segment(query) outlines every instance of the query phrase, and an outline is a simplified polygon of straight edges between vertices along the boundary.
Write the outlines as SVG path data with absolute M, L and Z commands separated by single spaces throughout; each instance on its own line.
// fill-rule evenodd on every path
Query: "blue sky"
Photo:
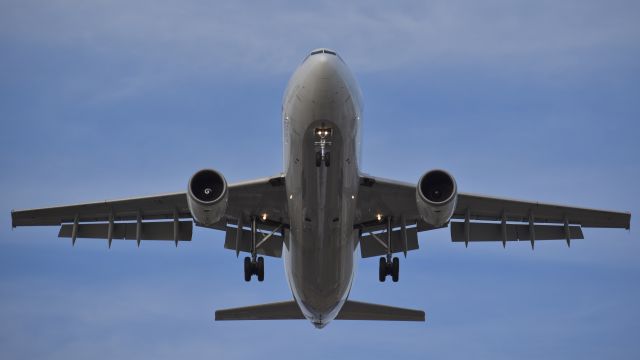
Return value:
M 640 7 L 636 1 L 370 1 L 301 3 L 286 2 L 131 1 L 0 1 L 0 189 L 0 263 L 0 357 L 9 359 L 130 358 L 175 359 L 272 357 L 289 358 L 328 358 L 379 357 L 426 358 L 639 358 L 640 313 L 638 218 L 640 83 Z M 313 47 L 336 48 L 358 77 L 365 99 L 364 172 L 414 182 L 428 169 L 445 168 L 455 176 L 462 191 L 633 212 L 631 231 L 585 229 L 586 239 L 567 249 L 563 242 L 538 243 L 533 253 L 528 244 L 471 244 L 468 249 L 450 242 L 446 229 L 420 235 L 421 248 L 402 261 L 400 283 L 377 283 L 377 259 L 360 260 L 352 299 L 425 309 L 427 323 L 334 322 L 320 332 L 305 321 L 214 323 L 214 309 L 288 299 L 290 295 L 280 259 L 266 259 L 266 282 L 243 282 L 241 260 L 223 248 L 223 234 L 196 229 L 193 241 L 176 248 L 171 244 L 118 242 L 108 251 L 106 241 L 80 240 L 73 249 L 69 241 L 56 238 L 57 228 L 10 228 L 10 210 L 183 190 L 192 173 L 205 166 L 219 169 L 231 182 L 275 174 L 282 170 L 280 103 L 289 75 Z

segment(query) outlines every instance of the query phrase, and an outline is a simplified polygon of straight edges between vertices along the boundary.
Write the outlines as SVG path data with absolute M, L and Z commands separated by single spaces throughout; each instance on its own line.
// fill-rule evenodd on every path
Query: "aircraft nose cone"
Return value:
M 306 84 L 307 84 L 306 93 L 308 99 L 312 100 L 317 104 L 326 104 L 336 102 L 339 97 L 343 95 L 345 87 L 341 72 L 339 60 L 334 55 L 326 54 L 318 54 L 309 59 L 309 67 Z
M 316 59 L 315 58 L 312 64 L 313 68 L 312 74 L 319 79 L 334 80 L 338 77 L 338 65 L 336 61 L 335 56 L 326 54 L 318 54 L 320 55 L 315 55 Z
M 326 322 L 318 321 L 314 321 L 312 322 L 315 328 L 320 329 L 324 328 L 328 323 Z

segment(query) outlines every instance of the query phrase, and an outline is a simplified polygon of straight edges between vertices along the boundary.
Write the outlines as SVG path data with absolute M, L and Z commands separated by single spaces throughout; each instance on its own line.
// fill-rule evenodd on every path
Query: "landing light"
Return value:
M 262 221 L 266 221 L 267 219 L 267 213 L 263 213 L 261 216 Z
M 315 132 L 316 135 L 321 137 L 321 138 L 329 136 L 331 133 L 331 129 L 327 128 L 317 128 L 316 127 Z
M 380 221 L 378 222 L 382 221 L 383 215 L 379 213 L 375 215 L 377 216 L 376 217 L 377 221 Z

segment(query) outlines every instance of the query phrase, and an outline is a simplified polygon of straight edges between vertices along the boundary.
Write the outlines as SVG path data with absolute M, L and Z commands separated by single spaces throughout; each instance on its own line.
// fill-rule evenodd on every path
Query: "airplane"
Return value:
M 609 211 L 495 197 L 459 192 L 454 177 L 446 171 L 438 169 L 428 171 L 414 184 L 377 177 L 361 172 L 362 95 L 354 77 L 341 57 L 333 50 L 321 48 L 311 51 L 294 72 L 285 91 L 282 108 L 284 172 L 274 176 L 230 184 L 220 172 L 209 168 L 198 171 L 189 179 L 186 191 L 150 196 L 45 208 L 12 211 L 12 226 L 61 226 L 57 237 L 70 238 L 73 246 L 78 238 L 106 239 L 109 249 L 113 240 L 135 240 L 139 247 L 142 240 L 168 240 L 176 243 L 191 240 L 193 225 L 225 232 L 224 248 L 248 254 L 244 259 L 244 281 L 264 280 L 264 256 L 284 258 L 286 276 L 293 295 L 292 300 L 215 311 L 215 320 L 251 320 L 308 319 L 316 328 L 322 328 L 333 320 L 372 320 L 425 321 L 425 312 L 418 310 L 349 300 L 357 258 L 379 257 L 378 280 L 383 283 L 389 276 L 393 282 L 399 281 L 399 258 L 393 255 L 418 249 L 418 233 L 449 226 L 452 242 L 499 242 L 526 241 L 533 249 L 537 240 L 565 240 L 569 247 L 572 239 L 584 239 L 582 228 L 630 228 L 630 213 Z

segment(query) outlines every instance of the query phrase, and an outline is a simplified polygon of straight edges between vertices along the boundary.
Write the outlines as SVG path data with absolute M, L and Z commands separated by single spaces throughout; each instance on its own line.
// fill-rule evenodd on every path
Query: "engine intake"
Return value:
M 457 200 L 457 186 L 453 177 L 445 171 L 441 170 L 431 170 L 423 175 L 419 180 L 416 191 L 416 200 L 418 210 L 423 221 L 435 227 L 439 227 L 445 225 L 450 219 L 454 212 Z
M 204 169 L 195 173 L 191 178 L 188 184 L 188 188 L 187 197 L 189 209 L 195 222 L 207 226 L 212 225 L 219 221 L 225 214 L 227 208 L 228 192 L 226 180 L 219 172 L 211 169 Z

